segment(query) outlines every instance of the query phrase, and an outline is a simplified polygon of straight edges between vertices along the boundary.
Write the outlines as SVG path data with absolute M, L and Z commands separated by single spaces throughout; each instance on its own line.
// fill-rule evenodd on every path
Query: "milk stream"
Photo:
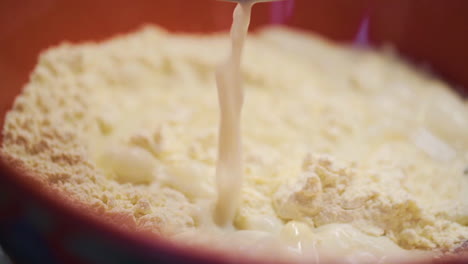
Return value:
M 220 65 L 216 72 L 216 76 L 220 114 L 220 119 L 218 149 L 218 157 L 216 171 L 216 175 L 218 198 L 214 213 L 214 220 L 217 225 L 223 227 L 227 227 L 231 226 L 239 203 L 243 176 L 242 153 L 241 126 L 241 116 L 244 97 L 240 70 L 242 53 L 250 22 L 251 10 L 255 1 L 248 1 L 238 4 L 234 11 L 231 32 L 231 53 L 226 62 Z

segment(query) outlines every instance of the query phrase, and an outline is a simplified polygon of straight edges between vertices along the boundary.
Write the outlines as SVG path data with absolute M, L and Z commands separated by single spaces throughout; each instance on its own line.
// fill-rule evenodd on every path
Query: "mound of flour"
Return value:
M 310 35 L 281 28 L 268 28 L 250 37 L 247 42 L 242 69 L 246 92 L 243 120 L 245 179 L 240 207 L 235 218 L 236 229 L 266 232 L 279 237 L 287 227 L 304 225 L 313 232 L 343 225 L 364 236 L 388 239 L 403 249 L 451 250 L 468 238 L 468 103 L 452 93 L 448 85 L 406 64 L 389 51 L 365 51 L 342 47 Z M 214 69 L 227 51 L 229 40 L 227 35 L 175 35 L 153 27 L 101 43 L 63 44 L 43 53 L 28 83 L 7 116 L 3 132 L 2 154 L 35 174 L 49 187 L 69 195 L 97 210 L 127 218 L 139 228 L 169 235 L 191 232 L 202 232 L 213 224 L 211 218 L 216 197 L 215 176 L 218 113 Z

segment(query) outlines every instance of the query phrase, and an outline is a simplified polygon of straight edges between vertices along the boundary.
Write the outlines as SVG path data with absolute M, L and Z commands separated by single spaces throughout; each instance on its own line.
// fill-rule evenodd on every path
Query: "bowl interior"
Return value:
M 55 0 L 2 0 L 0 6 L 0 126 L 3 129 L 4 118 L 14 99 L 20 92 L 37 60 L 38 54 L 43 50 L 64 41 L 76 42 L 94 40 L 101 40 L 117 34 L 131 31 L 145 24 L 157 24 L 176 32 L 193 32 L 202 33 L 228 30 L 232 19 L 233 4 L 212 0 L 130 0 L 85 0 L 77 1 Z M 429 66 L 439 75 L 457 85 L 459 92 L 466 95 L 468 90 L 463 88 L 468 86 L 468 36 L 466 32 L 468 21 L 465 17 L 468 12 L 468 1 L 463 0 L 441 1 L 437 0 L 415 1 L 400 0 L 386 1 L 356 0 L 284 0 L 286 1 L 257 5 L 254 9 L 252 21 L 252 30 L 267 24 L 283 24 L 312 31 L 338 41 L 379 45 L 390 43 L 396 46 L 399 51 L 408 57 Z

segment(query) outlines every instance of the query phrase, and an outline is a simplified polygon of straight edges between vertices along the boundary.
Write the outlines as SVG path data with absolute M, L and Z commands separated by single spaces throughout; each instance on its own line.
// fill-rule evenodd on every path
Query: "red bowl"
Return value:
M 86 206 L 63 195 L 53 193 L 15 163 L 3 158 L 0 161 L 0 243 L 16 263 L 236 263 L 255 262 L 242 256 L 224 255 L 204 249 L 188 248 L 173 244 L 161 238 L 134 230 L 134 225 L 130 219 L 91 211 Z M 227 30 L 231 23 L 233 4 L 207 0 L 133 0 L 70 1 L 64 0 L 2 0 L 0 6 L 0 127 L 3 127 L 4 118 L 14 99 L 20 92 L 37 60 L 40 51 L 65 40 L 74 42 L 106 39 L 118 33 L 130 32 L 144 24 L 155 23 L 175 32 L 209 32 Z M 373 45 L 392 43 L 400 52 L 418 63 L 424 64 L 455 86 L 462 95 L 468 94 L 468 75 L 468 18 L 468 1 L 462 0 L 441 1 L 437 0 L 390 0 L 386 1 L 354 0 L 286 0 L 288 1 L 257 5 L 253 10 L 252 29 L 267 24 L 278 23 L 313 31 L 340 42 L 363 41 Z M 442 263 L 468 263 L 468 258 L 456 257 L 437 260 Z

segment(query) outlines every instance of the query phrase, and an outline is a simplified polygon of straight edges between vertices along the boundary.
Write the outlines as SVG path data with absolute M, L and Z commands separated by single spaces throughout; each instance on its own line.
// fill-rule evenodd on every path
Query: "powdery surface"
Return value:
M 243 123 L 245 175 L 242 202 L 235 219 L 236 229 L 265 231 L 279 234 L 289 221 L 304 223 L 312 229 L 334 224 L 350 224 L 353 228 L 373 237 L 385 236 L 406 249 L 452 249 L 468 239 L 468 119 L 468 103 L 453 94 L 446 84 L 407 65 L 389 51 L 366 51 L 340 47 L 316 37 L 280 28 L 270 28 L 251 37 L 246 46 L 243 69 L 246 93 Z M 2 151 L 7 156 L 21 162 L 52 188 L 62 190 L 96 209 L 121 214 L 133 219 L 139 227 L 156 232 L 176 234 L 209 227 L 216 195 L 214 183 L 218 118 L 218 109 L 214 75 L 215 67 L 227 53 L 228 39 L 226 35 L 201 36 L 169 34 L 157 28 L 146 29 L 102 43 L 64 44 L 43 53 L 28 83 L 6 118 Z

